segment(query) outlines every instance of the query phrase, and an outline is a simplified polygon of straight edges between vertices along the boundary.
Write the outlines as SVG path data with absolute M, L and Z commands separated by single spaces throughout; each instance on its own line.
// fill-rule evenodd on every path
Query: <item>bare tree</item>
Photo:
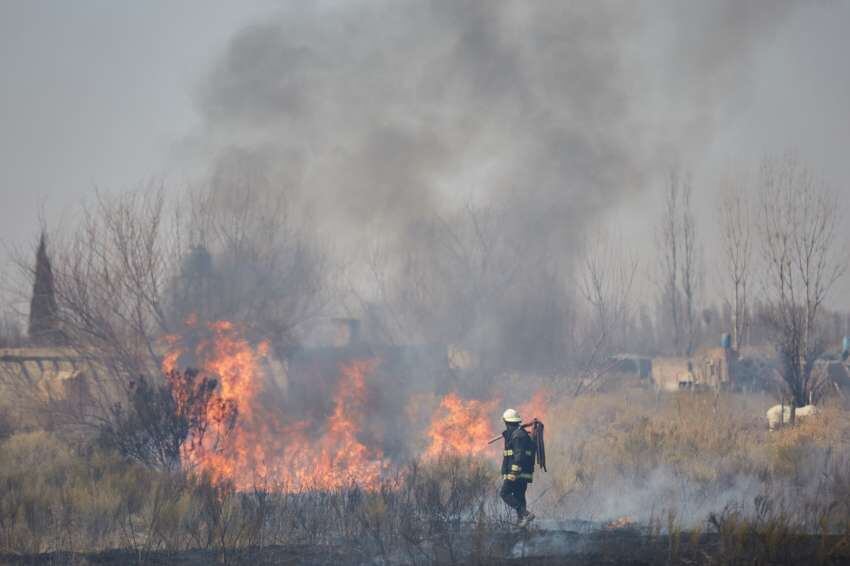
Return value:
M 618 363 L 611 356 L 616 350 L 625 348 L 627 331 L 631 314 L 631 294 L 638 265 L 637 259 L 626 250 L 621 240 L 610 238 L 607 234 L 601 233 L 594 236 L 585 248 L 584 256 L 579 260 L 579 278 L 577 286 L 591 310 L 589 330 L 580 340 L 576 358 L 577 379 L 570 393 L 574 396 L 597 389 Z
M 52 354 L 76 375 L 64 381 L 65 387 L 74 383 L 73 392 L 51 384 L 38 384 L 42 372 L 7 372 L 3 379 L 33 414 L 44 413 L 52 424 L 100 428 L 116 422 L 121 403 L 126 403 L 133 381 L 142 376 L 155 376 L 159 373 L 161 350 L 159 338 L 169 331 L 162 293 L 174 254 L 168 245 L 163 228 L 164 192 L 161 186 L 114 196 L 97 192 L 93 204 L 84 207 L 68 230 L 51 235 L 53 288 L 56 304 L 54 314 L 66 348 Z M 36 279 L 38 268 L 31 263 L 29 253 L 17 253 L 16 261 L 22 281 L 19 292 L 22 296 Z
M 564 312 L 567 307 L 564 278 L 544 249 L 525 249 L 506 227 L 511 209 L 499 205 L 481 206 L 469 204 L 456 210 L 422 219 L 410 227 L 411 238 L 403 242 L 386 242 L 369 257 L 369 274 L 382 315 L 378 324 L 390 341 L 404 341 L 454 344 L 486 356 L 487 363 L 498 367 L 539 365 L 552 367 L 564 353 Z
M 729 185 L 723 195 L 719 205 L 720 229 L 729 287 L 729 296 L 727 300 L 731 309 L 732 329 L 732 345 L 735 350 L 740 350 L 749 325 L 748 298 L 752 252 L 751 223 L 750 206 L 745 187 L 738 185 Z
M 85 423 L 98 425 L 111 421 L 119 404 L 126 399 L 134 379 L 158 373 L 161 363 L 161 337 L 171 331 L 163 294 L 176 255 L 165 233 L 165 193 L 161 186 L 116 195 L 97 193 L 94 204 L 83 209 L 80 222 L 67 233 L 54 237 L 54 273 L 58 314 L 65 339 L 81 360 L 85 360 L 92 405 L 73 417 Z
M 675 170 L 670 172 L 666 189 L 664 194 L 665 198 L 661 221 L 657 233 L 657 244 L 660 251 L 659 261 L 661 296 L 662 303 L 666 304 L 669 318 L 672 345 L 674 353 L 679 353 L 681 340 L 681 297 L 678 284 L 680 256 L 680 208 L 679 179 L 678 174 Z
M 696 223 L 691 204 L 692 186 L 688 175 L 681 175 L 677 170 L 672 170 L 669 175 L 665 192 L 665 200 L 661 220 L 657 232 L 657 244 L 660 251 L 659 261 L 661 297 L 669 318 L 671 342 L 674 353 L 690 355 L 694 350 L 698 329 L 697 306 L 699 287 L 699 250 L 697 246 Z
M 838 200 L 802 166 L 792 156 L 781 159 L 766 159 L 761 166 L 759 225 L 763 259 L 763 279 L 766 308 L 764 314 L 781 359 L 781 375 L 796 406 L 803 406 L 818 394 L 820 384 L 812 372 L 815 361 L 824 350 L 825 344 L 818 323 L 824 302 L 831 288 L 846 270 L 846 259 L 836 241 L 836 231 L 839 215 Z
M 626 250 L 620 240 L 614 241 L 603 233 L 593 238 L 592 243 L 588 245 L 581 263 L 581 274 L 578 286 L 583 296 L 591 307 L 594 319 L 593 330 L 594 334 L 601 338 L 602 346 L 606 353 L 611 354 L 613 349 L 625 347 L 626 340 L 624 335 L 631 312 L 631 294 L 639 260 Z
M 685 354 L 690 357 L 696 346 L 698 329 L 697 306 L 700 278 L 700 261 L 696 235 L 696 222 L 691 203 L 692 193 L 692 186 L 689 176 L 685 176 L 681 188 L 682 194 L 681 227 L 682 257 L 680 278 L 684 303 L 683 307 L 686 335 Z
M 186 215 L 181 207 L 170 208 L 162 186 L 113 195 L 98 193 L 93 205 L 84 208 L 78 222 L 66 233 L 52 237 L 57 316 L 69 347 L 76 351 L 79 369 L 87 374 L 90 404 L 75 406 L 66 419 L 73 424 L 93 426 L 115 433 L 120 422 L 127 422 L 141 380 L 156 388 L 163 384 L 162 360 L 167 350 L 163 337 L 182 330 L 184 317 L 195 307 L 206 309 L 194 314 L 212 319 L 226 318 L 244 323 L 275 344 L 291 345 L 298 324 L 320 308 L 325 280 L 323 257 L 316 247 L 287 223 L 286 211 L 274 194 L 262 195 L 243 186 L 228 200 L 223 187 L 196 194 L 198 206 Z M 18 265 L 29 282 L 36 275 L 29 258 L 22 255 Z M 206 294 L 199 283 L 206 276 L 211 284 Z M 201 277 L 194 277 L 199 264 L 206 267 Z

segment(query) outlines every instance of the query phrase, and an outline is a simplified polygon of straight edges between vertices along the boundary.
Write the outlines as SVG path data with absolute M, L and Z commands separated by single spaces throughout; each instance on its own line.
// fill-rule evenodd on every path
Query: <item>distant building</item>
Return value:
M 737 352 L 730 347 L 725 334 L 720 347 L 702 349 L 690 357 L 656 357 L 651 360 L 651 372 L 652 380 L 659 389 L 670 391 L 684 390 L 697 388 L 710 389 L 732 389 L 738 386 L 736 372 L 738 357 Z
M 677 391 L 691 388 L 694 383 L 694 379 L 691 362 L 688 358 L 682 357 L 657 357 L 652 360 L 651 374 L 652 380 L 659 389 L 667 391 Z
M 736 385 L 734 372 L 737 353 L 730 348 L 717 347 L 703 350 L 697 353 L 693 358 L 693 372 L 696 384 L 702 386 L 715 389 L 728 389 Z
M 0 348 L 0 403 L 7 411 L 20 417 L 26 417 L 34 406 L 54 402 L 81 406 L 90 399 L 89 364 L 74 349 L 59 347 Z

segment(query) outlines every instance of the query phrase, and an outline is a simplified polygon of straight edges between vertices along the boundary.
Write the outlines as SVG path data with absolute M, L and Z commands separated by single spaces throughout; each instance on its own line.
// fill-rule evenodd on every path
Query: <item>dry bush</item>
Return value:
M 145 521 L 144 512 L 151 503 L 151 495 L 163 477 L 139 466 L 129 465 L 109 455 L 94 453 L 85 458 L 75 453 L 61 440 L 45 432 L 15 434 L 0 446 L 0 481 L 6 488 L 0 499 L 0 548 L 7 551 L 32 553 L 61 549 L 70 551 L 116 547 L 140 548 L 143 544 L 143 534 L 149 526 Z
M 451 561 L 456 560 L 461 552 L 470 550 L 459 548 L 469 542 L 469 529 L 463 528 L 476 523 L 485 522 L 495 517 L 494 508 L 490 505 L 496 480 L 495 471 L 479 460 L 453 457 L 441 457 L 435 461 L 411 464 L 403 477 L 396 512 L 400 527 L 398 534 L 412 559 L 418 553 L 430 553 L 433 559 L 445 558 Z

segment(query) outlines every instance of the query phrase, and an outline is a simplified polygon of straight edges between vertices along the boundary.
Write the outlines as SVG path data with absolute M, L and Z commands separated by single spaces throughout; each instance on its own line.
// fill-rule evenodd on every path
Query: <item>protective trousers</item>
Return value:
M 500 496 L 507 505 L 516 511 L 519 518 L 523 518 L 526 513 L 526 493 L 528 481 L 521 479 L 515 480 L 504 480 L 500 492 Z

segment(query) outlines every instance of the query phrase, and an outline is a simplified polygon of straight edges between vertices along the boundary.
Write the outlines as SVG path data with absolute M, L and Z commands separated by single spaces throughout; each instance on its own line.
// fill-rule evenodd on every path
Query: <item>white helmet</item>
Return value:
M 502 417 L 503 421 L 509 423 L 521 423 L 522 421 L 521 417 L 517 411 L 513 409 L 508 409 L 504 411 Z

